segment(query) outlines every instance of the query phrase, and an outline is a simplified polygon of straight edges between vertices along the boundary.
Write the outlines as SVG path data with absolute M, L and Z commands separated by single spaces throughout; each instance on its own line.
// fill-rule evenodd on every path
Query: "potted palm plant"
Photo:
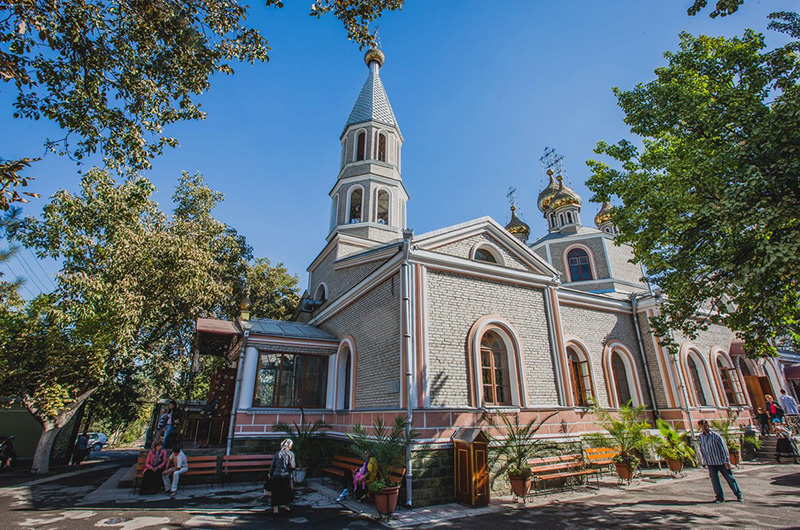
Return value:
M 407 451 L 411 446 L 418 433 L 411 428 L 408 419 L 404 416 L 396 416 L 393 425 L 385 424 L 381 416 L 376 416 L 371 430 L 361 425 L 355 425 L 351 427 L 351 431 L 347 436 L 353 443 L 353 451 L 358 454 L 371 454 L 375 460 L 376 468 L 375 479 L 368 484 L 368 490 L 373 493 L 376 509 L 380 515 L 390 517 L 395 510 L 397 505 L 401 484 L 393 481 L 391 475 L 392 469 L 405 469 Z
M 273 426 L 274 431 L 285 433 L 293 441 L 293 445 L 292 449 L 295 455 L 297 467 L 294 472 L 294 479 L 296 483 L 301 483 L 305 480 L 311 455 L 320 454 L 326 435 L 326 431 L 332 427 L 320 418 L 313 423 L 306 423 L 304 409 L 300 409 L 301 415 L 300 423 L 292 423 L 291 425 L 281 422 Z
M 726 444 L 729 454 L 729 460 L 732 465 L 738 465 L 741 460 L 741 449 L 743 441 L 754 446 L 757 449 L 761 447 L 761 441 L 752 434 L 742 434 L 735 426 L 739 413 L 728 410 L 726 419 L 711 420 L 711 427 L 722 437 Z
M 618 417 L 613 417 L 610 412 L 595 403 L 592 410 L 598 418 L 597 424 L 604 429 L 607 433 L 594 433 L 585 435 L 583 440 L 595 447 L 605 447 L 618 448 L 619 452 L 613 458 L 619 478 L 630 482 L 636 474 L 640 461 L 637 454 L 654 443 L 654 438 L 648 434 L 650 424 L 643 416 L 644 406 L 634 406 L 629 402 L 619 408 Z
M 666 461 L 668 468 L 676 475 L 682 472 L 685 464 L 696 465 L 696 462 L 694 458 L 695 452 L 687 440 L 687 434 L 680 434 L 670 425 L 661 419 L 657 419 L 657 426 L 661 435 L 661 440 L 657 440 L 655 449 L 657 454 Z
M 490 437 L 491 446 L 494 450 L 493 455 L 495 460 L 502 462 L 498 473 L 506 472 L 514 495 L 523 499 L 523 504 L 531 488 L 532 481 L 531 472 L 528 461 L 551 450 L 555 447 L 551 442 L 536 436 L 542 425 L 557 414 L 553 412 L 540 421 L 536 417 L 526 424 L 521 424 L 517 414 L 513 423 L 507 414 L 499 414 L 503 425 L 497 425 L 492 416 L 485 414 L 484 418 L 495 428 L 504 432 L 506 436 L 500 437 Z

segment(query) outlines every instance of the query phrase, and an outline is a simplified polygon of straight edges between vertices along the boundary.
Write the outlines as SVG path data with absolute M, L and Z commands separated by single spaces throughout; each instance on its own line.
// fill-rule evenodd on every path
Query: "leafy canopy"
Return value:
M 163 128 L 178 121 L 204 119 L 197 97 L 209 89 L 212 74 L 233 74 L 235 64 L 267 61 L 270 48 L 260 30 L 247 24 L 248 6 L 224 0 L 189 1 L 185 0 L 6 0 L 0 4 L 0 81 L 15 86 L 17 94 L 13 113 L 17 118 L 51 120 L 64 131 L 64 137 L 44 140 L 46 149 L 79 160 L 99 152 L 109 167 L 124 172 L 149 168 L 151 159 L 161 153 L 165 146 L 177 146 L 177 139 L 166 135 Z M 386 10 L 399 10 L 404 0 L 314 0 L 309 14 L 318 18 L 330 13 L 342 21 L 350 37 L 362 47 L 373 42 L 367 26 Z M 0 155 L 0 208 L 6 209 L 10 202 L 25 201 L 16 188 L 27 185 L 30 179 L 19 172 L 37 159 L 30 157 L 4 161 Z M 282 0 L 264 0 L 266 6 L 283 8 Z
M 641 147 L 626 139 L 614 144 L 599 142 L 595 152 L 613 159 L 615 167 L 594 159 L 587 162 L 593 172 L 588 184 L 598 201 L 618 197 L 623 205 L 613 211 L 613 219 L 620 231 L 618 241 L 632 245 L 636 258 L 646 266 L 650 281 L 660 286 L 666 295 L 661 317 L 654 322 L 663 337 L 668 329 L 677 329 L 691 338 L 711 323 L 725 324 L 745 340 L 749 354 L 767 355 L 774 351 L 769 341 L 775 337 L 800 338 L 800 267 L 796 266 L 800 248 L 800 63 L 796 42 L 774 50 L 766 50 L 763 36 L 748 29 L 742 37 L 729 39 L 681 34 L 680 50 L 664 54 L 669 64 L 655 70 L 656 79 L 629 90 L 614 89 L 628 125 L 641 141 Z M 795 13 L 773 13 L 773 27 L 800 38 L 800 25 Z

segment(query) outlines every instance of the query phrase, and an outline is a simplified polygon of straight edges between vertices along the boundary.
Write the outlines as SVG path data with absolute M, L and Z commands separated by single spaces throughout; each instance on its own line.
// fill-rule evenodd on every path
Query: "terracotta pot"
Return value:
M 682 471 L 684 467 L 684 463 L 679 460 L 675 460 L 667 459 L 666 462 L 669 470 L 674 473 L 678 473 Z
M 730 451 L 729 454 L 729 459 L 731 464 L 734 465 L 738 465 L 741 460 L 740 452 L 736 451 Z
M 399 494 L 400 486 L 386 487 L 380 492 L 374 493 L 374 500 L 376 509 L 380 515 L 391 515 L 395 510 L 397 506 Z
M 530 491 L 532 483 L 532 479 L 530 475 L 515 475 L 509 474 L 508 476 L 512 491 L 515 495 L 524 499 Z
M 615 464 L 618 475 L 621 479 L 630 481 L 634 476 L 636 470 L 633 469 L 625 463 L 617 463 Z

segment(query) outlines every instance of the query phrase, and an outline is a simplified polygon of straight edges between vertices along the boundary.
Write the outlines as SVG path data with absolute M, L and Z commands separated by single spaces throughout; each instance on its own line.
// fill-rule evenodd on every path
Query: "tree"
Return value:
M 712 19 L 718 16 L 726 16 L 732 14 L 737 11 L 744 2 L 744 0 L 717 0 L 714 5 L 714 8 L 709 15 Z M 693 0 L 693 3 L 688 10 L 689 15 L 695 15 L 708 6 L 708 0 Z
M 612 157 L 617 169 L 601 161 L 589 160 L 592 176 L 588 183 L 597 201 L 617 196 L 623 203 L 612 215 L 620 230 L 618 241 L 632 245 L 636 258 L 646 266 L 650 281 L 660 286 L 666 295 L 661 317 L 654 321 L 663 337 L 668 329 L 679 329 L 690 338 L 713 322 L 723 324 L 738 332 L 752 356 L 774 353 L 770 340 L 777 336 L 800 337 L 800 267 L 796 266 L 800 249 L 800 105 L 800 58 L 796 52 L 797 42 L 768 52 L 762 35 L 749 30 L 740 38 L 725 39 L 681 34 L 680 50 L 665 54 L 669 65 L 656 69 L 656 79 L 626 91 L 614 89 L 631 131 L 642 138 L 642 148 L 625 139 L 614 145 L 600 142 L 594 152 Z M 797 14 L 775 13 L 772 27 L 800 37 Z
M 36 250 L 39 257 L 49 256 L 62 262 L 55 292 L 27 303 L 5 304 L 0 324 L 3 354 L 0 369 L 0 389 L 3 395 L 18 397 L 45 429 L 34 460 L 34 472 L 47 472 L 51 446 L 57 432 L 86 400 L 101 388 L 108 392 L 117 385 L 117 394 L 137 398 L 127 388 L 143 380 L 154 381 L 154 391 L 171 387 L 191 352 L 195 321 L 199 316 L 235 317 L 253 254 L 243 237 L 211 215 L 223 196 L 205 186 L 201 176 L 184 174 L 175 191 L 173 216 L 168 217 L 152 199 L 153 187 L 147 179 L 128 179 L 118 185 L 107 172 L 92 169 L 82 179 L 80 193 L 58 192 L 44 209 L 41 220 L 29 217 L 9 227 L 9 236 Z M 279 305 L 292 297 L 297 278 L 277 274 L 273 286 L 282 293 L 272 298 Z M 99 399 L 111 413 L 128 422 L 136 416 L 108 406 L 107 400 Z M 262 275 L 270 276 L 271 270 L 261 262 Z
M 267 61 L 270 48 L 259 30 L 246 24 L 247 7 L 239 3 L 215 0 L 201 2 L 150 0 L 9 0 L 0 4 L 0 79 L 17 87 L 14 117 L 52 120 L 65 131 L 63 138 L 45 140 L 46 149 L 79 160 L 99 151 L 110 168 L 126 171 L 149 168 L 151 158 L 161 153 L 165 146 L 177 146 L 177 139 L 164 135 L 164 127 L 175 122 L 205 118 L 195 97 L 208 90 L 213 73 L 232 74 L 234 64 Z M 331 13 L 343 22 L 350 38 L 362 47 L 373 42 L 367 26 L 386 10 L 399 10 L 404 0 L 313 0 L 310 15 L 318 17 Z M 7 209 L 10 202 L 25 201 L 16 188 L 27 185 L 30 179 L 19 172 L 37 159 L 0 160 L 0 208 Z M 263 0 L 267 6 L 283 8 L 283 0 Z

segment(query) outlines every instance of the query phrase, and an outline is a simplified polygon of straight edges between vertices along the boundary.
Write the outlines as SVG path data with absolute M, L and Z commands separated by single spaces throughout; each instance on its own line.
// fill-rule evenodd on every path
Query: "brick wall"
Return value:
M 358 300 L 319 326 L 323 330 L 340 338 L 346 335 L 352 336 L 355 340 L 357 365 L 356 408 L 391 407 L 399 407 L 400 395 L 395 392 L 387 393 L 387 384 L 399 380 L 401 373 L 400 333 L 400 288 L 399 275 L 395 274 Z
M 608 278 L 610 275 L 605 258 L 605 254 L 601 240 L 602 236 L 598 234 L 598 237 L 588 237 L 579 240 L 559 241 L 557 240 L 549 244 L 552 261 L 551 265 L 561 273 L 565 282 L 569 281 L 569 276 L 564 265 L 564 251 L 574 244 L 578 243 L 588 248 L 592 251 L 594 262 L 594 271 L 596 271 L 596 279 Z
M 429 370 L 431 385 L 431 404 L 435 407 L 469 406 L 469 381 L 467 363 L 467 337 L 470 329 L 477 320 L 486 315 L 498 315 L 510 322 L 517 332 L 522 348 L 523 369 L 529 406 L 556 405 L 557 398 L 548 331 L 545 317 L 543 291 L 536 289 L 523 287 L 436 271 L 429 269 L 427 277 L 429 327 L 428 331 L 429 361 Z
M 313 297 L 316 292 L 317 287 L 323 282 L 327 284 L 328 288 L 328 300 L 320 307 L 325 307 L 357 284 L 382 265 L 390 258 L 388 258 L 336 270 L 334 264 L 337 252 L 334 250 L 328 254 L 322 262 L 312 272 L 310 278 L 309 292 Z
M 503 258 L 504 264 L 507 267 L 520 270 L 530 270 L 530 267 L 522 262 L 505 249 L 505 244 L 499 242 L 488 234 L 483 233 L 467 238 L 436 248 L 435 251 L 441 253 L 462 258 L 469 259 L 471 250 L 476 244 L 483 243 L 491 243 L 498 249 Z
M 633 262 L 633 252 L 630 246 L 624 245 L 617 246 L 611 239 L 606 239 L 605 243 L 612 274 L 615 279 L 638 284 L 642 290 L 647 290 L 647 286 L 642 280 L 642 270 L 639 264 Z M 630 286 L 624 290 L 631 290 Z

